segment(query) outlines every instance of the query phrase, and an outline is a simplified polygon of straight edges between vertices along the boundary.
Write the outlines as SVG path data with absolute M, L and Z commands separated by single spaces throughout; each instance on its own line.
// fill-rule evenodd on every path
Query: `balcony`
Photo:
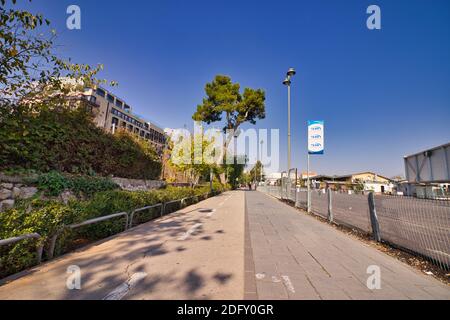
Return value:
M 100 106 L 101 105 L 97 102 L 95 97 L 93 96 L 87 96 L 83 95 L 81 98 L 81 101 L 89 106 L 93 108 L 99 108 Z

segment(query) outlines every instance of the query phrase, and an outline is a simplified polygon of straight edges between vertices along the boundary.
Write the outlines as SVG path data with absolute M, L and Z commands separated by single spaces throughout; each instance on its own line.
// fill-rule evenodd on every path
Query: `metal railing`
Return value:
M 71 229 L 71 230 L 105 221 L 115 218 L 123 216 L 125 217 L 125 223 L 124 230 L 128 229 L 129 214 L 126 212 L 122 212 L 113 214 L 92 219 L 87 220 L 83 222 L 60 227 L 56 233 L 51 237 L 50 245 L 47 256 L 51 260 L 54 256 L 55 249 L 58 237 L 67 229 Z
M 350 194 L 327 190 L 311 190 L 311 208 L 312 213 L 326 219 L 332 223 L 339 224 L 371 234 L 376 241 L 382 241 L 404 250 L 420 255 L 428 259 L 445 270 L 450 270 L 450 200 L 434 200 L 414 198 L 410 197 L 368 194 Z M 296 207 L 307 210 L 307 191 L 298 187 L 293 194 L 284 194 L 285 185 L 281 186 L 261 186 L 257 189 L 274 197 L 292 202 Z
M 31 239 L 36 239 L 39 241 L 42 237 L 37 233 L 29 233 L 31 234 L 26 234 L 19 236 L 6 239 L 0 240 L 0 247 L 16 243 L 24 240 Z M 42 260 L 43 248 L 43 244 L 41 243 L 39 244 L 38 244 L 36 248 L 37 258 L 37 264 L 40 264 Z
M 136 215 L 144 211 L 154 208 L 161 207 L 160 217 L 166 214 L 166 206 L 175 203 L 180 202 L 180 209 L 185 206 L 187 200 L 194 199 L 193 203 L 208 199 L 211 196 L 215 196 L 221 192 L 213 191 L 209 193 L 198 195 L 161 203 L 132 210 L 131 212 L 122 212 L 91 219 L 75 224 L 61 226 L 50 238 L 47 254 L 47 259 L 52 259 L 54 256 L 56 244 L 58 239 L 63 232 L 68 229 L 73 230 L 85 226 L 90 225 L 120 217 L 125 217 L 124 232 L 133 226 L 133 220 Z M 0 240 L 0 247 L 3 246 L 13 244 L 26 239 L 41 239 L 42 237 L 36 233 L 26 234 L 16 237 Z M 37 264 L 41 264 L 42 259 L 44 244 L 40 244 L 37 248 Z
M 163 205 L 162 203 L 158 203 L 158 204 L 137 209 L 133 210 L 130 215 L 129 224 L 129 228 L 132 228 L 133 224 L 133 220 L 135 215 L 148 210 L 160 207 L 161 208 L 160 212 L 160 216 L 163 216 Z

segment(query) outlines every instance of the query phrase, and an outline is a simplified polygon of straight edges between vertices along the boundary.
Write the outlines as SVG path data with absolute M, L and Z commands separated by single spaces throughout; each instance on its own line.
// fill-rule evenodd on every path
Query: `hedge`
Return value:
M 0 170 L 15 168 L 32 169 L 41 172 L 48 172 L 53 170 L 75 174 L 97 174 L 103 176 L 112 175 L 125 178 L 140 179 L 158 179 L 161 172 L 161 165 L 160 160 L 153 147 L 146 141 L 126 131 L 119 130 L 113 135 L 97 127 L 92 120 L 91 114 L 81 108 L 74 109 L 62 108 L 49 108 L 40 105 L 38 110 L 20 106 L 0 105 Z
M 55 197 L 60 195 L 64 191 L 68 190 L 73 192 L 75 195 L 80 196 L 90 197 L 98 192 L 117 189 L 120 187 L 109 178 L 92 176 L 83 176 L 79 175 L 77 176 L 59 173 L 60 172 L 52 171 L 51 172 L 38 175 L 37 179 L 34 182 L 37 186 L 39 190 L 44 192 L 47 196 L 51 196 Z
M 36 199 L 29 201 L 22 201 L 15 208 L 0 214 L 0 240 L 28 233 L 38 232 L 43 238 L 42 240 L 47 250 L 51 238 L 59 229 L 63 225 L 78 223 L 90 219 L 124 211 L 129 212 L 135 209 L 160 203 L 208 193 L 210 188 L 206 186 L 193 189 L 170 187 L 160 190 L 134 192 L 117 190 L 96 193 L 88 201 L 71 201 L 66 205 L 53 200 L 42 200 Z M 56 248 L 56 255 L 65 253 L 81 245 L 110 236 L 123 231 L 125 222 L 123 218 L 117 218 L 71 231 L 67 231 L 62 234 Z M 36 240 L 27 240 L 8 246 L 0 247 L 0 279 L 34 265 L 36 259 Z M 155 212 L 148 212 L 146 216 L 140 216 L 137 221 L 141 223 L 156 217 Z M 214 184 L 215 190 L 222 191 L 220 184 Z

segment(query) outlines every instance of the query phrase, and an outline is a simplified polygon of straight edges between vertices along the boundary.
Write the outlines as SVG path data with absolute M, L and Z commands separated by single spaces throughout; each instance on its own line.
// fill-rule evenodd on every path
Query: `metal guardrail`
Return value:
M 130 215 L 129 222 L 129 227 L 127 228 L 131 228 L 133 224 L 133 220 L 135 215 L 141 212 L 151 209 L 159 207 L 161 207 L 160 216 L 164 215 L 163 214 L 163 203 L 158 203 L 158 204 L 137 209 L 133 210 Z
M 135 215 L 143 211 L 157 207 L 161 207 L 160 215 L 161 217 L 166 214 L 166 205 L 178 202 L 181 202 L 181 206 L 183 206 L 186 200 L 191 199 L 203 197 L 206 199 L 211 195 L 219 194 L 213 191 L 213 192 L 201 195 L 198 195 L 175 200 L 161 203 L 132 210 L 130 213 L 126 212 L 122 212 L 100 217 L 92 219 L 79 223 L 66 226 L 62 226 L 51 238 L 48 252 L 47 256 L 49 260 L 53 258 L 57 240 L 58 238 L 65 229 L 74 229 L 88 225 L 94 224 L 100 222 L 123 216 L 125 216 L 125 226 L 124 231 L 132 227 L 133 220 Z
M 118 217 L 125 216 L 125 226 L 124 230 L 128 229 L 129 214 L 126 212 L 119 212 L 121 213 L 117 213 L 88 220 L 85 221 L 80 223 L 68 225 L 66 226 L 62 226 L 51 238 L 50 244 L 48 252 L 48 259 L 52 259 L 54 256 L 54 252 L 56 245 L 57 240 L 58 238 L 65 229 L 74 229 L 85 226 L 112 219 Z
M 161 207 L 160 217 L 164 215 L 166 206 L 168 204 L 179 202 L 181 203 L 181 207 L 183 207 L 186 201 L 190 199 L 197 199 L 199 202 L 202 197 L 205 201 L 210 195 L 213 196 L 221 193 L 217 191 L 213 191 L 206 194 L 198 195 L 161 203 L 132 210 L 130 213 L 126 212 L 122 212 L 96 218 L 87 220 L 82 222 L 65 226 L 61 226 L 55 234 L 51 237 L 47 257 L 49 259 L 53 259 L 57 240 L 63 231 L 67 229 L 76 229 L 85 226 L 124 216 L 125 218 L 125 222 L 124 231 L 132 227 L 133 220 L 136 214 L 146 210 L 158 207 Z M 0 239 L 0 247 L 16 243 L 28 239 L 41 239 L 42 237 L 37 233 L 32 233 L 6 239 Z M 40 243 L 37 247 L 37 264 L 42 263 L 42 258 L 44 245 Z
M 31 234 L 26 234 L 19 236 L 6 239 L 0 240 L 0 247 L 16 243 L 24 240 L 31 239 L 35 239 L 40 240 L 42 237 L 37 233 L 29 233 Z M 43 244 L 39 244 L 36 249 L 37 251 L 37 264 L 40 264 L 42 260 L 43 246 Z

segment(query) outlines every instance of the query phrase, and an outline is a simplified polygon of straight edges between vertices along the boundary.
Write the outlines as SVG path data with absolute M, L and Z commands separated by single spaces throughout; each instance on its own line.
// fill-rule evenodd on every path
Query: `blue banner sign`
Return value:
M 308 153 L 312 155 L 315 154 L 320 154 L 318 155 L 324 154 L 324 121 L 308 121 Z

